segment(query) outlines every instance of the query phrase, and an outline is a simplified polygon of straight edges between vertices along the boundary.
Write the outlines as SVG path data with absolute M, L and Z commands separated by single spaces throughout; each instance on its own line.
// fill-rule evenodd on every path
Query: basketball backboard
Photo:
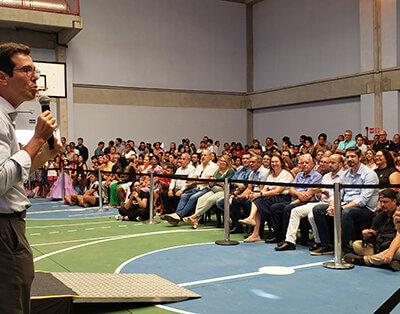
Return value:
M 40 72 L 40 76 L 37 82 L 40 91 L 50 97 L 59 98 L 66 98 L 66 64 L 58 62 L 46 62 L 34 61 L 35 66 Z

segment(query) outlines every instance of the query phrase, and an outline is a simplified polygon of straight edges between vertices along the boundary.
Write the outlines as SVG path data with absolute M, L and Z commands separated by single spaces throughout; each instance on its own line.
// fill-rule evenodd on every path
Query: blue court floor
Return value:
M 36 199 L 30 199 L 32 206 L 28 209 L 27 214 L 27 219 L 69 219 L 92 218 L 96 218 L 103 217 L 114 216 L 118 214 L 118 210 L 114 208 L 108 208 L 105 204 L 104 208 L 108 210 L 104 211 L 99 211 L 97 207 L 90 208 L 92 207 L 85 208 L 78 206 L 72 206 L 66 205 L 61 201 L 56 202 L 38 198 Z
M 400 286 L 400 273 L 385 269 L 357 266 L 350 270 L 332 270 L 324 268 L 320 263 L 332 259 L 332 256 L 311 256 L 306 248 L 299 245 L 297 251 L 275 252 L 273 244 L 258 243 L 242 243 L 236 246 L 225 247 L 213 244 L 191 245 L 167 249 L 136 257 L 122 265 L 115 272 L 130 273 L 153 273 L 179 284 L 201 295 L 203 298 L 165 305 L 169 308 L 186 312 L 204 313 L 372 313 L 382 305 Z M 265 273 L 259 272 L 259 268 L 267 266 Z M 400 313 L 399 304 L 392 313 Z M 276 270 L 284 274 L 270 274 Z M 281 266 L 277 270 L 268 266 Z

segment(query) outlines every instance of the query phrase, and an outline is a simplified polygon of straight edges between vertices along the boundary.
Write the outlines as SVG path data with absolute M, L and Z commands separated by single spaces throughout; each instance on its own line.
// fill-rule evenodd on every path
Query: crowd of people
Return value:
M 330 144 L 325 133 L 320 134 L 314 144 L 313 137 L 301 135 L 298 144 L 293 144 L 289 137 L 284 136 L 280 145 L 268 136 L 263 145 L 255 138 L 251 146 L 235 142 L 222 144 L 205 136 L 198 147 L 187 138 L 178 145 L 171 143 L 168 150 L 160 141 L 153 144 L 141 142 L 136 148 L 134 141 L 118 139 L 109 142 L 107 148 L 103 141 L 99 142 L 88 167 L 89 154 L 80 137 L 77 145 L 62 138 L 63 148 L 58 156 L 32 178 L 34 189 L 26 192 L 34 197 L 62 198 L 62 179 L 65 186 L 65 204 L 85 206 L 98 206 L 101 193 L 107 206 L 117 208 L 119 212 L 117 219 L 141 221 L 149 218 L 150 192 L 150 178 L 144 174 L 173 174 L 185 176 L 191 180 L 154 177 L 153 205 L 155 214 L 175 226 L 182 221 L 198 229 L 200 219 L 209 209 L 223 210 L 224 204 L 223 182 L 200 182 L 195 179 L 232 179 L 253 181 L 253 183 L 233 183 L 231 187 L 230 204 L 231 233 L 243 233 L 246 225 L 251 227 L 251 233 L 243 242 L 261 241 L 260 233 L 267 224 L 275 236 L 264 240 L 268 243 L 276 243 L 275 251 L 295 250 L 298 229 L 302 219 L 308 220 L 312 230 L 314 242 L 310 249 L 312 255 L 333 254 L 333 191 L 329 189 L 301 187 L 301 184 L 331 184 L 336 182 L 360 185 L 375 184 L 400 184 L 400 135 L 396 133 L 390 141 L 384 129 L 371 141 L 359 134 L 354 139 L 351 131 L 347 130 Z M 346 261 L 362 265 L 389 265 L 394 270 L 400 270 L 400 234 L 396 230 L 393 217 L 397 207 L 397 188 L 368 189 L 346 188 L 342 191 L 342 243 Z M 273 183 L 298 183 L 297 187 L 273 186 Z M 367 228 L 361 232 L 362 243 L 354 233 L 356 227 Z M 97 176 L 98 169 L 102 171 L 101 187 Z M 60 175 L 60 167 L 64 168 L 64 180 Z M 269 182 L 255 185 L 254 181 Z

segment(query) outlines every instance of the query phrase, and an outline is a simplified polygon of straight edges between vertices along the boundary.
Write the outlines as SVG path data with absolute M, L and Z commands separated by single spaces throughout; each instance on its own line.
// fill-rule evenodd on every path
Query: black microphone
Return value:
M 50 110 L 50 98 L 46 95 L 42 95 L 41 97 L 40 95 L 39 102 L 40 103 L 42 110 L 42 112 L 45 112 L 47 110 L 51 111 Z M 52 134 L 49 139 L 47 141 L 50 149 L 53 150 L 54 148 L 54 137 Z

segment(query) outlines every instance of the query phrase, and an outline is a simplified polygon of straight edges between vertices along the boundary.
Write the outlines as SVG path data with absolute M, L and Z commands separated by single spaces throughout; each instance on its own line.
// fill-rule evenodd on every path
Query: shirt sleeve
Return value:
M 6 131 L 7 127 L 4 123 L 0 123 L 0 196 L 4 195 L 7 191 L 17 183 L 21 181 L 26 182 L 29 178 L 31 163 L 31 159 L 29 155 L 25 150 L 21 150 L 11 156 L 10 140 L 8 136 Z
M 358 207 L 364 207 L 366 206 L 370 199 L 376 191 L 376 189 L 361 189 L 361 193 L 356 197 L 351 201 L 355 203 L 356 203 Z M 365 178 L 363 184 L 368 185 L 374 185 L 379 183 L 379 180 L 377 175 L 374 170 L 366 173 Z

